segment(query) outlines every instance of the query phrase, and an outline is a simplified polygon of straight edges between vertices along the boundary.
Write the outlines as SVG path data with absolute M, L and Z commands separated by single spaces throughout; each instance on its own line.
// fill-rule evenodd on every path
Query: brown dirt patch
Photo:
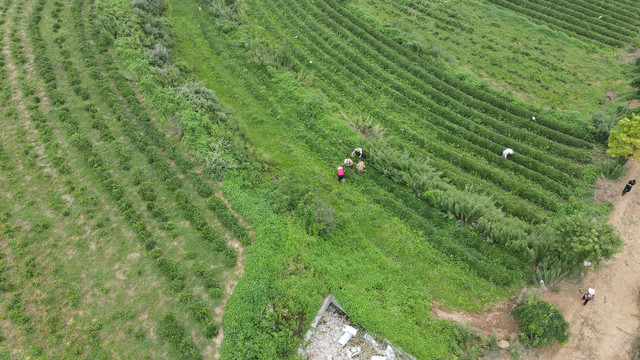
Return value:
M 563 313 L 570 325 L 571 338 L 569 343 L 562 347 L 555 345 L 541 352 L 542 358 L 558 360 L 565 359 L 631 359 L 631 352 L 637 338 L 640 325 L 638 297 L 640 286 L 640 248 L 640 191 L 636 188 L 624 197 L 620 196 L 621 191 L 628 179 L 640 178 L 640 164 L 632 162 L 628 168 L 626 177 L 614 182 L 610 182 L 599 188 L 596 194 L 597 198 L 613 198 L 615 207 L 609 216 L 609 223 L 617 227 L 625 243 L 624 249 L 614 259 L 607 261 L 600 270 L 588 273 L 583 280 L 583 284 L 572 285 L 566 283 L 559 293 L 546 293 L 542 299 L 557 305 Z M 583 307 L 578 290 L 587 286 L 596 289 L 597 300 Z
M 617 91 L 611 90 L 607 90 L 605 95 L 605 99 L 606 103 L 608 103 L 614 101 L 617 97 L 618 94 Z
M 444 319 L 448 319 L 461 324 L 468 324 L 470 330 L 476 334 L 486 337 L 491 336 L 494 330 L 497 334 L 500 340 L 509 340 L 513 336 L 517 336 L 518 330 L 518 324 L 510 315 L 511 310 L 517 305 L 517 299 L 511 299 L 487 311 L 479 313 L 471 313 L 459 311 L 448 310 L 435 303 L 431 310 L 436 317 Z
M 540 298 L 559 307 L 569 324 L 571 336 L 569 343 L 563 346 L 555 343 L 548 347 L 525 354 L 524 359 L 539 359 L 562 360 L 568 359 L 601 360 L 624 360 L 633 358 L 631 353 L 640 329 L 640 306 L 638 301 L 640 292 L 640 270 L 640 189 L 636 188 L 624 197 L 621 196 L 621 191 L 628 179 L 640 179 L 640 164 L 633 162 L 628 165 L 627 176 L 615 182 L 602 180 L 596 182 L 598 189 L 595 195 L 595 200 L 612 203 L 616 206 L 609 216 L 609 223 L 617 227 L 625 243 L 623 251 L 604 263 L 601 269 L 587 273 L 580 284 L 564 282 L 557 284 L 559 291 L 543 291 Z M 483 313 L 468 313 L 447 310 L 435 305 L 432 311 L 437 317 L 449 319 L 461 323 L 469 324 L 471 330 L 485 336 L 490 335 L 494 329 L 502 340 L 508 334 L 517 332 L 517 325 L 508 314 L 518 300 L 513 299 Z M 597 298 L 586 306 L 582 305 L 580 289 L 590 287 L 596 290 Z M 524 289 L 521 295 L 533 291 Z
M 639 107 L 640 105 L 640 99 L 635 99 L 631 100 L 628 106 L 628 109 L 634 109 Z

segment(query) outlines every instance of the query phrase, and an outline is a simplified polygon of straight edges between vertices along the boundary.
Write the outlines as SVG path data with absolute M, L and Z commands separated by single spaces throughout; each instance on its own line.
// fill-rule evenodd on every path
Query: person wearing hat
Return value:
M 365 171 L 365 166 L 364 161 L 360 161 L 356 166 L 358 172 L 360 173 L 364 173 Z
M 363 157 L 363 152 L 362 148 L 357 148 L 351 153 L 351 157 L 353 157 L 357 156 L 361 158 Z
M 586 289 L 583 295 L 582 300 L 584 300 L 583 306 L 584 305 L 586 305 L 589 300 L 591 300 L 595 299 L 595 290 L 591 288 L 587 288 L 589 289 Z
M 515 153 L 513 149 L 509 148 L 508 148 L 503 151 L 502 156 L 503 157 L 506 159 L 507 159 L 508 155 L 511 155 Z
M 351 167 L 353 164 L 353 160 L 349 158 L 346 158 L 344 161 L 344 165 L 348 167 Z
M 632 186 L 636 184 L 636 180 L 634 178 L 633 180 L 629 180 L 625 187 L 624 188 L 622 192 L 622 196 L 623 196 L 627 193 L 632 189 Z

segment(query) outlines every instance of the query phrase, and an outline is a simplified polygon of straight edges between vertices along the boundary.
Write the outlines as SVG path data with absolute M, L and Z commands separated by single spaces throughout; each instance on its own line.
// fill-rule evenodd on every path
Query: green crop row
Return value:
M 222 223 L 228 230 L 233 232 L 234 236 L 245 246 L 249 245 L 251 241 L 250 235 L 246 228 L 240 223 L 238 219 L 227 206 L 223 200 L 217 196 L 212 196 L 207 202 L 207 207 L 214 212 Z
M 419 77 L 434 77 L 438 82 L 430 82 L 435 89 L 448 89 L 446 94 L 463 103 L 469 103 L 495 118 L 508 123 L 516 129 L 520 128 L 529 130 L 531 133 L 546 137 L 559 143 L 577 147 L 590 148 L 590 143 L 580 139 L 589 138 L 588 132 L 578 128 L 568 128 L 556 122 L 546 120 L 542 118 L 535 122 L 529 121 L 530 115 L 523 106 L 497 97 L 489 92 L 456 78 L 434 63 L 430 62 L 427 58 L 420 57 L 416 52 L 399 44 L 374 27 L 368 24 L 343 6 L 334 1 L 330 0 L 316 4 L 320 13 L 327 14 L 320 19 L 328 17 L 335 21 L 359 39 L 356 43 L 364 41 L 378 53 L 383 54 L 388 58 L 399 62 L 403 68 L 410 70 Z M 340 32 L 340 27 L 334 29 Z
M 157 243 L 152 234 L 146 226 L 140 213 L 133 208 L 132 204 L 126 197 L 125 188 L 114 179 L 105 163 L 94 148 L 89 138 L 82 133 L 79 122 L 75 117 L 71 117 L 68 110 L 60 109 L 56 111 L 60 122 L 64 125 L 66 135 L 70 140 L 70 144 L 82 154 L 86 162 L 103 187 L 118 205 L 118 210 L 148 251 L 150 251 L 159 269 L 171 284 L 171 289 L 180 293 L 182 302 L 187 308 L 193 317 L 200 322 L 207 328 L 218 328 L 211 318 L 210 312 L 204 304 L 190 293 L 185 293 L 185 280 L 183 276 L 177 275 L 181 272 L 175 264 L 173 266 L 164 261 L 161 250 L 156 247 Z M 45 48 L 39 33 L 38 22 L 31 22 L 36 26 L 31 26 L 29 31 L 35 49 L 37 45 L 44 54 Z M 34 8 L 34 15 L 43 9 L 44 1 L 40 1 Z M 48 64 L 42 64 L 38 68 L 42 71 L 46 71 Z M 36 58 L 36 63 L 46 61 L 44 57 Z M 206 329 L 207 334 L 214 332 Z M 95 112 L 89 111 L 90 114 Z M 49 87 L 49 91 L 53 88 Z
M 602 31 L 598 32 L 592 31 L 583 27 L 585 25 L 579 20 L 564 16 L 558 16 L 558 18 L 547 15 L 548 11 L 544 8 L 511 0 L 488 0 L 492 3 L 508 9 L 525 15 L 538 21 L 541 21 L 550 26 L 556 27 L 563 30 L 569 31 L 584 38 L 593 40 L 611 46 L 620 47 L 630 40 L 626 37 Z
M 187 360 L 195 360 L 204 359 L 194 344 L 190 336 L 188 336 L 183 326 L 178 321 L 175 315 L 171 313 L 164 316 L 160 322 L 158 328 L 159 334 L 161 338 L 169 342 L 177 353 L 177 355 L 180 359 Z
M 461 157 L 460 154 L 457 154 L 453 152 L 448 152 L 446 157 L 442 157 L 445 159 L 449 159 L 450 157 L 457 158 Z M 421 142 L 420 144 L 421 146 L 425 146 L 427 148 L 432 148 L 436 146 L 438 146 L 431 142 Z M 489 158 L 494 158 L 499 161 L 502 160 L 499 156 L 495 153 L 488 152 L 487 154 Z M 468 170 L 470 165 L 472 167 L 476 165 L 474 165 L 469 162 L 464 162 L 464 163 L 467 167 Z M 407 130 L 403 135 L 403 137 L 407 137 L 407 138 L 411 136 Z M 442 148 L 442 147 L 434 151 L 445 152 L 447 151 L 443 149 Z M 471 171 L 477 172 L 478 170 L 471 168 Z M 450 140 L 455 141 L 453 136 Z M 442 132 L 439 137 L 443 137 Z M 506 180 L 507 179 L 503 179 L 502 184 L 504 184 L 504 180 Z M 333 54 L 332 55 L 338 56 L 340 55 Z M 546 180 L 542 180 L 543 184 Z M 407 126 L 411 126 L 408 123 Z M 566 189 L 564 193 L 565 195 L 566 193 Z M 545 179 L 543 178 L 538 178 L 541 179 Z M 484 173 L 488 173 L 490 172 L 486 172 Z M 293 4 L 292 7 L 290 8 L 293 8 Z M 500 151 L 502 150 L 501 148 Z

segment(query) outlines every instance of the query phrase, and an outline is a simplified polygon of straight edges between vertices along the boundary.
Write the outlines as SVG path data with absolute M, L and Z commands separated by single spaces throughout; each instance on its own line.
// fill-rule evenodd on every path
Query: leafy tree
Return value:
M 568 332 L 569 325 L 558 308 L 554 305 L 543 301 L 531 299 L 516 306 L 511 313 L 512 317 L 520 323 L 520 334 L 522 342 L 532 347 L 536 347 L 545 346 L 556 340 L 562 344 L 567 342 L 569 337 Z
M 554 244 L 559 254 L 560 259 L 569 264 L 578 264 L 585 260 L 589 260 L 596 264 L 600 262 L 602 258 L 610 258 L 622 246 L 622 241 L 615 228 L 608 224 L 580 215 L 574 215 L 560 220 L 556 226 L 558 233 L 557 239 Z
M 632 114 L 631 119 L 627 118 L 621 119 L 617 125 L 612 129 L 608 140 L 609 148 L 606 153 L 612 157 L 625 157 L 629 158 L 640 159 L 640 154 L 638 151 L 640 148 L 640 115 Z

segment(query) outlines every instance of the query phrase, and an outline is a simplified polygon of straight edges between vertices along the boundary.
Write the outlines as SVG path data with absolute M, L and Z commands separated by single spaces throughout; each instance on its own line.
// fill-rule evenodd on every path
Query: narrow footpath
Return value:
M 568 359 L 583 360 L 632 360 L 632 352 L 640 333 L 640 185 L 635 186 L 630 193 L 622 197 L 621 192 L 628 180 L 633 179 L 640 181 L 640 162 L 628 162 L 626 176 L 614 182 L 598 180 L 595 200 L 612 203 L 616 206 L 609 216 L 609 222 L 618 229 L 625 244 L 623 250 L 612 259 L 603 263 L 599 270 L 588 272 L 579 285 L 563 281 L 556 285 L 561 289 L 557 292 L 548 290 L 541 294 L 541 299 L 554 304 L 560 309 L 570 325 L 571 340 L 564 346 L 555 343 L 549 347 L 530 352 L 523 357 L 527 359 L 564 360 Z M 517 330 L 517 323 L 508 315 L 516 303 L 516 299 L 512 299 L 482 313 L 470 313 L 446 310 L 436 305 L 432 310 L 435 316 L 467 324 L 477 333 L 488 336 L 495 330 L 501 340 L 510 338 Z M 583 307 L 580 290 L 589 287 L 595 289 L 597 298 Z M 500 359 L 510 359 L 509 355 L 503 352 Z

